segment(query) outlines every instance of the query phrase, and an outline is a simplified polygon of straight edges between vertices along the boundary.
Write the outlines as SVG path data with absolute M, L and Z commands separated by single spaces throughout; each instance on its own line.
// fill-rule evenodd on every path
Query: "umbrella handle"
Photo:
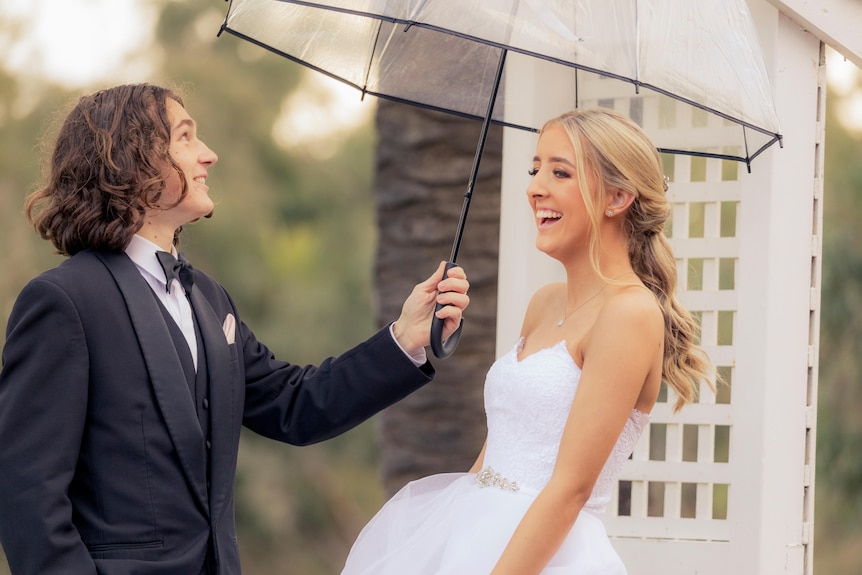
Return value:
M 443 333 L 444 321 L 436 316 L 436 312 L 444 306 L 438 302 L 435 306 L 435 314 L 432 319 L 430 338 L 430 345 L 434 354 L 437 358 L 444 359 L 450 356 L 456 348 L 460 340 L 463 326 L 463 317 L 457 330 L 449 336 L 449 337 L 444 343 L 443 338 Z M 444 277 L 448 276 L 448 271 L 454 267 L 458 267 L 458 264 L 451 262 L 447 262 L 444 272 Z

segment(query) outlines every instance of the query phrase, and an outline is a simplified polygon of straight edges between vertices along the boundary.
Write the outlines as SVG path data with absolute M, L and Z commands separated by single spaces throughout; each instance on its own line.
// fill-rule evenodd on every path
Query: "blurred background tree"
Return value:
M 489 133 L 457 262 L 469 273 L 471 302 L 456 352 L 444 361 L 434 361 L 438 373 L 434 382 L 384 411 L 379 417 L 379 438 L 382 480 L 389 496 L 411 480 L 434 473 L 468 470 L 477 457 L 487 433 L 483 405 L 484 376 L 495 357 L 497 263 L 499 251 L 500 185 L 502 162 L 502 128 L 492 127 Z M 379 101 L 376 119 L 378 138 L 375 193 L 379 237 L 376 252 L 375 280 L 379 324 L 397 315 L 402 293 L 429 269 L 450 254 L 480 130 L 481 123 L 398 103 Z
M 60 261 L 26 223 L 20 212 L 24 196 L 40 183 L 38 137 L 79 94 L 124 81 L 148 81 L 179 86 L 206 142 L 221 156 L 210 181 L 217 206 L 214 218 L 186 228 L 182 247 L 196 265 L 220 279 L 230 291 L 251 327 L 278 355 L 299 363 L 314 363 L 362 340 L 380 325 L 392 319 L 410 288 L 448 254 L 479 125 L 392 104 L 358 103 L 355 91 L 343 98 L 313 73 L 233 37 L 215 38 L 227 5 L 217 0 L 90 0 L 84 1 L 8 0 L 0 8 L 0 246 L 0 326 L 3 330 L 14 299 L 27 280 Z M 460 261 L 471 275 L 473 300 L 458 354 L 442 363 L 437 383 L 398 408 L 334 440 L 300 450 L 244 433 L 240 451 L 237 492 L 237 520 L 244 570 L 249 575 L 330 575 L 338 573 L 351 541 L 388 494 L 413 477 L 435 471 L 463 469 L 472 462 L 484 436 L 480 383 L 493 357 L 496 279 L 500 131 L 492 133 Z M 825 203 L 815 565 L 821 575 L 855 575 L 862 560 L 859 537 L 862 532 L 862 419 L 862 386 L 859 359 L 862 331 L 862 135 L 845 126 L 844 93 L 830 90 L 827 111 Z M 20 51 L 46 35 L 55 35 L 57 50 L 71 53 L 91 44 L 79 57 L 79 64 L 106 61 L 73 79 L 70 67 L 39 67 L 39 54 Z M 391 446 L 395 437 L 403 447 L 388 447 L 382 458 L 377 440 Z M 137 37 L 130 53 L 113 46 Z M 65 27 L 46 32 L 45 23 L 54 19 Z M 72 17 L 87 12 L 91 21 L 83 23 Z M 0 574 L 8 572 L 0 551 Z M 862 93 L 857 74 L 854 94 Z

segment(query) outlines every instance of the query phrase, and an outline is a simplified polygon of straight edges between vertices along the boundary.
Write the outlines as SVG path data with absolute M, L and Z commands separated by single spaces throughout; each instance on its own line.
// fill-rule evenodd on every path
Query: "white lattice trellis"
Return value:
M 727 516 L 727 503 L 731 488 L 729 443 L 733 424 L 732 394 L 735 364 L 733 327 L 736 310 L 736 272 L 739 250 L 737 235 L 737 214 L 741 199 L 737 164 L 721 160 L 682 156 L 667 156 L 664 168 L 672 179 L 668 196 L 673 208 L 673 216 L 667 231 L 676 256 L 682 302 L 701 324 L 701 344 L 724 380 L 715 393 L 705 384 L 701 385 L 698 401 L 675 415 L 672 409 L 674 398 L 665 389 L 652 413 L 651 424 L 620 479 L 618 494 L 605 521 L 613 537 L 641 540 L 685 541 L 704 548 L 704 555 L 725 552 L 731 537 Z M 692 122 L 691 116 L 675 119 L 674 125 L 694 131 L 712 131 L 709 123 Z

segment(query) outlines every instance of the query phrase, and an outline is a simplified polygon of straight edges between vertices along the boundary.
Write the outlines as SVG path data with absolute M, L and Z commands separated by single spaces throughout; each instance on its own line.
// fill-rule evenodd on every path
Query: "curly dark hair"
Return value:
M 119 252 L 124 250 L 135 233 L 143 227 L 145 211 L 155 207 L 165 189 L 170 167 L 179 174 L 182 190 L 176 206 L 187 194 L 186 177 L 169 155 L 170 124 L 167 112 L 167 98 L 183 103 L 181 97 L 169 89 L 145 83 L 116 86 L 81 97 L 63 122 L 53 146 L 50 161 L 46 163 L 47 183 L 26 198 L 24 208 L 26 217 L 44 239 L 50 240 L 60 254 L 70 256 L 84 249 Z M 178 229 L 173 240 L 177 244 L 179 233 Z

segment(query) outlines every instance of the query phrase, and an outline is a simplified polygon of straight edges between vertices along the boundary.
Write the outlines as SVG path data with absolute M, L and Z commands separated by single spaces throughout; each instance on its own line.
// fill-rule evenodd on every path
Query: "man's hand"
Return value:
M 421 349 L 430 344 L 430 333 L 432 317 L 436 302 L 444 306 L 436 312 L 436 316 L 444 321 L 443 335 L 445 340 L 460 327 L 463 311 L 469 304 L 467 293 L 469 286 L 464 269 L 456 266 L 450 269 L 447 278 L 443 278 L 446 262 L 441 262 L 434 274 L 422 283 L 416 285 L 402 307 L 401 315 L 392 327 L 394 337 L 405 351 L 412 355 L 418 353 Z

